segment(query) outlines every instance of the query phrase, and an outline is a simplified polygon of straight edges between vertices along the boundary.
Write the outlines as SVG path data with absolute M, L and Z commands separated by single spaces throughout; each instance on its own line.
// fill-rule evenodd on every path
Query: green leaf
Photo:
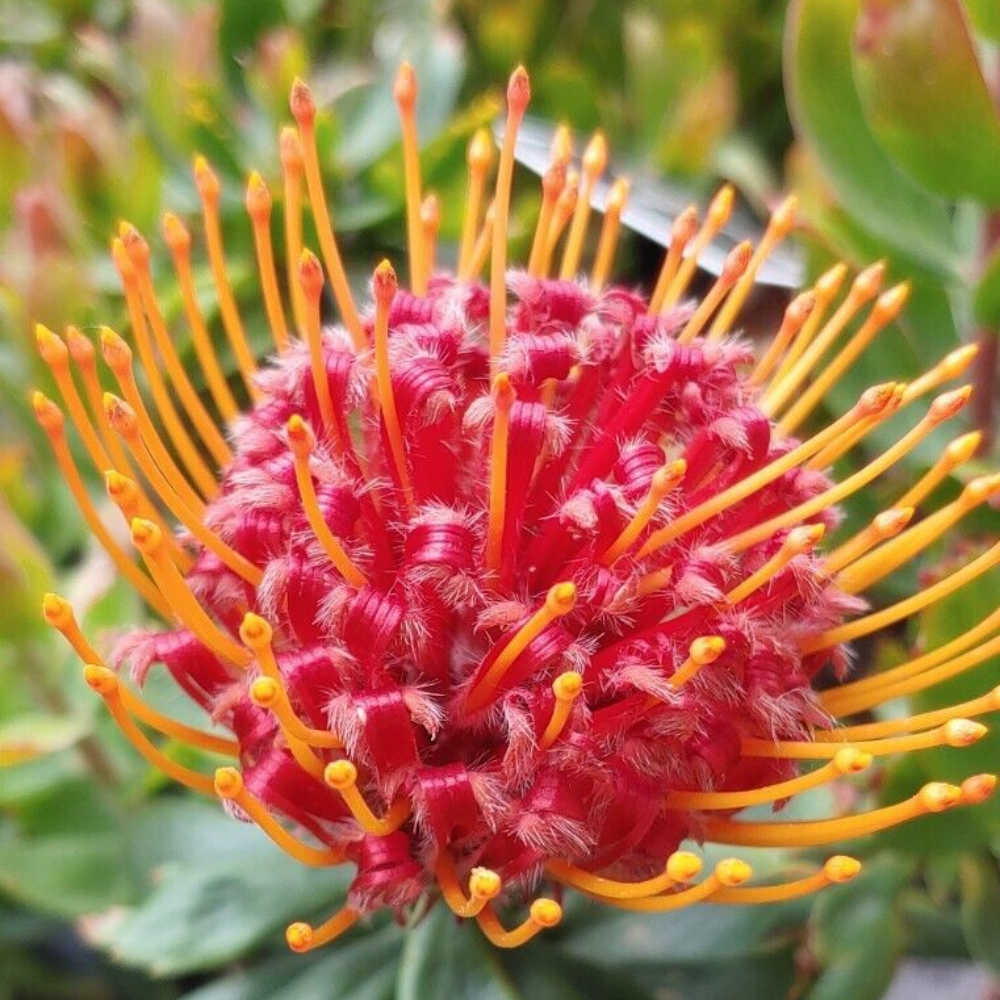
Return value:
M 896 168 L 873 136 L 862 111 L 851 68 L 851 35 L 861 0 L 797 0 L 790 9 L 786 33 L 785 71 L 790 110 L 799 134 L 816 154 L 822 171 L 849 212 L 863 221 L 873 234 L 943 274 L 956 272 L 957 249 L 954 232 L 944 203 L 915 185 Z
M 959 0 L 864 0 L 854 35 L 855 80 L 869 124 L 884 148 L 906 173 L 929 190 L 946 198 L 969 198 L 1000 205 L 1000 122 L 988 91 Z
M 976 321 L 980 324 L 991 329 L 1000 330 L 1000 248 L 992 255 L 978 280 L 974 294 L 973 305 Z
M 977 960 L 990 968 L 995 975 L 1000 975 L 1000 868 L 996 860 L 987 855 L 963 857 L 960 869 L 960 875 L 962 892 L 961 901 L 962 924 L 970 953 Z
M 977 32 L 991 39 L 996 42 L 1000 42 L 1000 6 L 993 0 L 966 0 L 966 6 L 973 26 Z
M 0 727 L 0 768 L 22 763 L 73 746 L 86 732 L 88 727 L 84 721 L 74 718 L 37 713 L 29 715 L 22 715 Z
M 477 926 L 470 922 L 459 922 L 445 906 L 437 905 L 407 936 L 398 975 L 396 998 L 400 1000 L 514 1000 L 520 995 L 499 961 L 498 952 L 489 945 Z

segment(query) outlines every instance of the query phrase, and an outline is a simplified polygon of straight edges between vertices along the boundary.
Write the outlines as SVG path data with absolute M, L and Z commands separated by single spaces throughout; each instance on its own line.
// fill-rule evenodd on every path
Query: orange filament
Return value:
M 490 272 L 490 305 L 489 342 L 490 356 L 495 364 L 503 350 L 506 337 L 506 276 L 508 221 L 517 134 L 530 97 L 530 86 L 528 74 L 520 65 L 510 77 L 507 90 L 507 117 L 499 161 L 495 198 L 495 218 L 492 229 L 492 246 Z
M 628 198 L 630 187 L 629 181 L 625 178 L 617 178 L 609 193 L 604 211 L 604 216 L 591 276 L 591 284 L 595 291 L 602 290 L 607 281 L 614 263 L 621 229 L 621 216 Z
M 239 415 L 239 408 L 228 385 L 217 356 L 199 304 L 193 280 L 190 255 L 190 235 L 178 218 L 170 213 L 165 213 L 162 219 L 163 233 L 171 253 L 179 283 L 185 312 L 192 336 L 192 341 L 199 366 L 204 375 L 209 392 L 223 420 L 229 423 Z
M 368 582 L 366 575 L 355 565 L 327 524 L 318 503 L 310 467 L 310 458 L 314 445 L 313 435 L 308 425 L 300 415 L 295 414 L 287 421 L 286 430 L 293 455 L 296 480 L 304 511 L 314 534 L 335 568 L 351 586 L 360 588 Z
M 708 334 L 708 341 L 713 342 L 719 340 L 728 332 L 746 299 L 753 288 L 760 269 L 772 251 L 794 228 L 799 201 L 795 195 L 790 195 L 775 208 L 759 245 L 754 252 L 743 273 L 714 320 Z
M 558 202 L 566 185 L 567 175 L 565 165 L 553 162 L 542 177 L 542 201 L 537 218 L 528 265 L 528 271 L 532 276 L 541 277 L 547 272 L 547 265 L 543 268 L 549 235 Z
M 767 886 L 726 889 L 721 889 L 712 896 L 711 903 L 716 904 L 747 905 L 781 902 L 809 895 L 835 884 L 841 884 L 852 880 L 860 873 L 862 864 L 853 857 L 840 855 L 829 858 L 821 870 L 813 875 L 790 882 Z
M 694 236 L 698 226 L 698 215 L 696 206 L 692 205 L 687 208 L 676 217 L 671 228 L 669 247 L 663 261 L 649 304 L 649 315 L 656 315 L 663 311 L 667 293 L 678 272 L 686 246 Z
M 504 675 L 533 640 L 551 623 L 572 611 L 576 602 L 576 586 L 571 582 L 560 582 L 550 588 L 543 604 L 511 637 L 489 668 L 487 672 L 469 693 L 467 705 L 471 712 L 484 706 L 491 698 Z
M 414 294 L 423 297 L 426 293 L 428 275 L 420 219 L 421 187 L 419 152 L 415 113 L 418 90 L 416 75 L 411 65 L 404 61 L 400 66 L 395 80 L 393 93 L 401 119 L 407 225 L 407 237 L 411 287 Z
M 492 237 L 495 220 L 495 204 L 492 200 L 487 208 L 484 218 L 483 224 L 474 244 L 465 268 L 459 271 L 459 278 L 466 281 L 470 280 L 479 276 L 486 264 L 492 243 Z
M 299 953 L 304 953 L 332 942 L 356 924 L 360 917 L 360 913 L 350 907 L 345 906 L 322 924 L 316 927 L 304 922 L 298 921 L 291 924 L 285 930 L 286 941 L 290 949 Z
M 637 882 L 622 882 L 594 874 L 564 861 L 553 859 L 545 863 L 547 873 L 556 880 L 592 895 L 610 899 L 637 899 L 656 896 L 679 884 L 688 883 L 702 871 L 702 860 L 697 856 L 688 852 L 679 851 L 669 855 L 662 874 Z
M 254 384 L 256 365 L 254 355 L 247 340 L 246 335 L 227 273 L 219 210 L 220 185 L 217 178 L 204 157 L 198 156 L 194 163 L 195 181 L 202 201 L 204 230 L 209 261 L 224 330 L 232 349 L 240 375 L 252 400 L 259 399 L 259 394 Z
M 979 557 L 937 583 L 902 601 L 849 623 L 816 635 L 808 640 L 800 647 L 805 654 L 834 646 L 871 633 L 917 613 L 947 596 L 981 575 L 1000 562 L 1000 541 Z
M 609 566 L 628 551 L 654 516 L 667 493 L 678 485 L 686 473 L 687 465 L 685 459 L 677 459 L 663 466 L 655 472 L 652 478 L 649 491 L 636 512 L 616 539 L 603 554 L 600 561 L 602 565 Z
M 876 739 L 913 730 L 920 730 L 946 723 L 957 717 L 966 719 L 1000 710 L 1000 687 L 996 687 L 984 695 L 959 704 L 906 717 L 844 727 L 815 733 L 813 739 L 823 742 L 852 742 L 859 739 Z
M 505 525 L 510 411 L 516 399 L 516 392 L 508 374 L 502 372 L 494 377 L 492 394 L 495 406 L 490 452 L 490 481 L 486 561 L 489 569 L 497 573 L 501 569 L 503 537 Z
M 811 551 L 819 542 L 825 533 L 825 524 L 820 523 L 791 529 L 783 541 L 778 551 L 757 570 L 725 596 L 729 604 L 734 605 L 745 599 L 766 584 L 797 556 Z
M 709 819 L 703 829 L 705 840 L 717 843 L 761 847 L 802 847 L 815 846 L 855 837 L 867 836 L 928 814 L 941 812 L 958 804 L 962 796 L 962 790 L 959 786 L 938 782 L 932 782 L 923 786 L 917 794 L 902 802 L 868 812 L 833 819 L 768 823 L 743 822 L 726 819 Z
M 795 522 L 814 515 L 837 503 L 861 489 L 884 472 L 911 451 L 941 423 L 959 413 L 968 400 L 971 390 L 967 387 L 938 397 L 921 420 L 891 447 L 850 477 L 791 509 L 726 540 L 725 545 L 729 552 L 740 552 Z
M 302 189 L 303 159 L 298 134 L 293 126 L 285 126 L 280 133 L 279 144 L 283 175 L 283 214 L 286 256 L 287 280 L 295 325 L 300 331 L 305 329 L 305 302 L 298 280 L 297 269 L 303 248 L 302 225 Z
M 821 358 L 860 309 L 878 293 L 885 273 L 885 266 L 881 261 L 860 272 L 842 303 L 822 328 L 814 336 L 799 358 L 786 370 L 780 369 L 761 401 L 761 408 L 770 416 L 785 405 L 802 383 L 816 368 Z M 839 286 L 839 277 L 836 282 Z
M 907 402 L 933 390 L 943 383 L 957 378 L 964 373 L 978 353 L 978 345 L 970 344 L 956 349 L 948 354 L 936 365 L 912 382 L 908 388 L 906 396 Z
M 131 535 L 133 543 L 142 555 L 147 567 L 177 618 L 203 643 L 219 657 L 242 668 L 248 665 L 249 657 L 245 649 L 233 640 L 214 623 L 190 589 L 180 572 L 168 556 L 162 531 L 152 522 L 141 518 L 134 518 L 131 524 Z
M 398 287 L 396 275 L 389 261 L 384 259 L 375 270 L 372 285 L 376 303 L 376 310 L 374 326 L 374 341 L 377 391 L 382 418 L 397 474 L 407 505 L 412 509 L 414 502 L 414 496 L 408 469 L 403 435 L 392 389 L 388 337 L 390 308 Z
M 205 508 L 204 500 L 193 488 L 173 460 L 156 430 L 136 384 L 132 367 L 132 354 L 127 344 L 109 327 L 101 327 L 100 334 L 103 354 L 106 362 L 115 375 L 126 401 L 135 413 L 142 438 L 164 476 L 168 478 L 176 491 L 194 511 L 201 515 Z M 117 404 L 117 397 L 105 392 L 103 399 L 103 408 L 110 425 L 114 426 L 114 409 Z
M 650 536 L 639 551 L 639 558 L 645 557 L 734 504 L 749 496 L 806 460 L 867 416 L 880 412 L 890 403 L 895 389 L 895 383 L 887 383 L 867 390 L 856 405 L 845 415 L 824 429 L 751 475 L 687 512 Z
M 727 257 L 720 275 L 707 294 L 700 302 L 689 320 L 677 338 L 678 343 L 684 344 L 689 342 L 699 335 L 712 315 L 729 293 L 746 269 L 751 259 L 752 245 L 745 240 L 732 250 Z
M 331 282 L 334 296 L 345 325 L 350 332 L 356 348 L 360 351 L 366 348 L 366 339 L 337 246 L 320 170 L 315 131 L 316 106 L 308 88 L 302 80 L 296 79 L 291 88 L 290 107 L 298 127 L 300 149 L 314 221 L 326 270 Z
M 918 524 L 863 558 L 859 558 L 853 565 L 838 575 L 837 584 L 845 592 L 855 594 L 867 589 L 930 545 L 959 520 L 1000 490 L 1000 474 L 976 478 L 968 483 L 958 499 L 926 518 Z
M 437 238 L 440 229 L 442 214 L 440 201 L 436 194 L 430 192 L 420 205 L 420 219 L 422 238 L 425 260 L 423 266 L 428 279 L 435 271 Z
M 583 676 L 575 671 L 567 671 L 557 676 L 553 682 L 552 687 L 554 702 L 551 717 L 539 741 L 539 749 L 546 750 L 553 744 L 562 732 L 571 714 L 574 701 L 583 692 Z
M 270 674 L 256 679 L 250 687 L 250 697 L 254 704 L 271 711 L 287 735 L 311 747 L 328 749 L 341 749 L 345 744 L 334 732 L 312 728 L 305 725 L 293 710 L 283 683 Z
M 48 438 L 59 468 L 88 527 L 111 559 L 119 573 L 127 580 L 150 607 L 165 618 L 169 618 L 169 608 L 152 582 L 132 561 L 106 528 L 101 520 L 78 471 L 65 438 L 63 414 L 55 404 L 40 392 L 34 392 L 32 399 L 32 404 L 39 422 Z
M 134 268 L 140 300 L 149 319 L 160 355 L 163 359 L 170 379 L 186 413 L 202 441 L 216 463 L 222 467 L 231 460 L 231 451 L 202 403 L 181 362 L 159 306 L 150 274 L 148 244 L 135 228 L 124 223 L 121 228 L 125 249 Z
M 681 262 L 665 293 L 660 313 L 675 305 L 687 289 L 702 254 L 728 220 L 732 211 L 735 193 L 731 185 L 725 184 L 718 191 L 710 204 L 705 220 L 700 228 L 690 241 L 690 250 Z
M 735 810 L 777 801 L 836 780 L 844 776 L 860 773 L 870 766 L 873 759 L 872 755 L 853 747 L 841 748 L 829 762 L 807 773 L 785 781 L 762 787 L 738 791 L 701 792 L 693 791 L 670 791 L 666 799 L 666 807 L 673 809 L 706 810 Z
M 665 912 L 683 909 L 712 897 L 723 888 L 733 888 L 741 885 L 752 877 L 752 868 L 745 861 L 729 858 L 719 862 L 712 873 L 700 883 L 675 893 L 634 899 L 607 897 L 595 895 L 592 897 L 601 902 L 619 909 L 644 912 Z
M 324 280 L 320 262 L 310 250 L 303 250 L 299 262 L 299 284 L 305 303 L 305 336 L 309 349 L 311 374 L 325 433 L 330 436 L 336 436 L 336 415 L 328 379 L 323 349 L 320 310 Z
M 338 865 L 345 860 L 343 850 L 333 848 L 318 848 L 304 844 L 292 835 L 273 818 L 264 805 L 246 789 L 242 775 L 235 767 L 221 767 L 216 770 L 213 785 L 215 794 L 221 798 L 234 802 L 261 828 L 266 835 L 291 857 L 310 867 L 328 867 Z
M 987 728 L 981 724 L 964 718 L 951 718 L 947 723 L 935 729 L 917 734 L 864 741 L 852 740 L 852 748 L 876 756 L 883 756 L 943 746 L 962 748 L 973 745 L 987 734 Z M 741 742 L 741 752 L 747 756 L 756 757 L 802 760 L 827 758 L 837 753 L 835 744 L 809 741 L 774 741 L 750 738 L 744 738 Z
M 488 129 L 481 128 L 472 136 L 467 153 L 468 177 L 466 203 L 463 222 L 457 270 L 460 275 L 467 271 L 476 238 L 487 176 L 493 160 L 494 146 Z
M 603 173 L 607 165 L 608 155 L 607 142 L 602 132 L 596 132 L 584 152 L 581 166 L 582 172 L 579 194 L 572 218 L 560 268 L 559 277 L 564 280 L 572 279 L 578 271 L 591 210 L 591 200 L 596 182 Z
M 130 320 L 139 354 L 140 364 L 145 374 L 154 403 L 169 437 L 192 481 L 203 497 L 213 497 L 218 491 L 218 485 L 212 473 L 195 447 L 172 401 L 150 338 L 142 307 L 136 270 L 127 255 L 122 241 L 116 238 L 113 243 L 115 261 L 123 281 Z
M 111 670 L 94 664 L 87 664 L 84 668 L 84 678 L 89 687 L 102 697 L 109 712 L 122 733 L 141 755 L 159 771 L 181 784 L 201 793 L 210 795 L 214 792 L 212 779 L 178 764 L 152 744 L 133 721 L 123 703 L 118 678 Z
M 357 787 L 358 772 L 356 766 L 348 760 L 342 759 L 329 763 L 324 769 L 323 778 L 328 786 L 339 792 L 351 813 L 365 832 L 377 836 L 386 836 L 398 829 L 410 816 L 409 802 L 402 797 L 392 804 L 384 817 L 377 817 L 372 811 Z
M 720 636 L 703 636 L 695 639 L 690 645 L 687 658 L 681 666 L 669 677 L 668 684 L 675 689 L 679 689 L 696 675 L 702 668 L 715 662 L 725 650 L 727 642 Z
M 970 459 L 976 452 L 982 439 L 982 432 L 974 431 L 957 438 L 949 443 L 935 463 L 928 471 L 898 502 L 897 506 L 906 507 L 917 507 L 942 482 L 956 469 Z
M 65 599 L 48 591 L 42 598 L 42 611 L 45 622 L 60 632 L 82 662 L 100 664 L 102 659 L 83 634 L 71 605 Z
M 504 929 L 491 905 L 487 905 L 476 917 L 479 927 L 490 942 L 496 947 L 506 949 L 516 948 L 528 942 L 544 929 L 555 927 L 562 920 L 562 908 L 554 900 L 542 897 L 533 901 L 529 910 L 529 917 L 518 926 L 510 930 Z
M 258 269 L 267 317 L 275 345 L 279 353 L 287 349 L 289 336 L 277 281 L 270 230 L 270 224 L 272 204 L 270 192 L 259 173 L 253 171 L 248 180 L 246 196 L 246 206 L 252 225 Z
M 877 545 L 899 534 L 911 520 L 915 509 L 910 506 L 892 508 L 877 515 L 867 527 L 830 553 L 823 562 L 823 569 L 825 573 L 832 576 Z
M 539 262 L 539 276 L 545 277 L 549 274 L 555 249 L 574 214 L 579 194 L 579 175 L 574 169 L 566 172 L 565 182 L 555 204 Z
M 787 433 L 793 432 L 814 409 L 841 377 L 853 364 L 880 331 L 899 315 L 909 295 L 910 286 L 907 281 L 883 293 L 878 299 L 863 324 L 836 356 L 819 371 L 815 380 L 796 400 L 787 412 L 778 422 L 778 426 Z
M 800 293 L 786 308 L 781 325 L 777 333 L 751 373 L 747 381 L 750 386 L 758 386 L 764 383 L 791 342 L 800 332 L 806 322 L 813 313 L 817 304 L 817 296 L 811 291 Z
M 436 867 L 436 877 L 446 904 L 456 916 L 463 918 L 475 917 L 492 900 L 498 896 L 502 888 L 502 881 L 497 873 L 487 868 L 477 867 L 470 870 L 468 885 L 468 898 L 463 892 L 456 876 L 454 861 L 447 851 L 441 850 Z

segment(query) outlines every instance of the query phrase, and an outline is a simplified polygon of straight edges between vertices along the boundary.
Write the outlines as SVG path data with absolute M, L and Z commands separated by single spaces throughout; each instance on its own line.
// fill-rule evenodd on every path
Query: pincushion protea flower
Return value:
M 788 899 L 855 876 L 859 862 L 834 855 L 812 877 L 749 887 L 750 866 L 733 857 L 699 879 L 701 860 L 681 842 L 788 847 L 825 845 L 988 797 L 993 775 L 926 784 L 912 799 L 859 814 L 815 821 L 757 822 L 738 813 L 865 770 L 876 756 L 975 743 L 986 730 L 972 718 L 1000 707 L 1000 691 L 939 712 L 845 725 L 844 719 L 969 669 L 1000 652 L 1000 611 L 950 643 L 882 673 L 818 692 L 813 682 L 825 667 L 846 679 L 850 642 L 919 612 L 1000 563 L 1000 543 L 909 599 L 872 613 L 857 594 L 924 549 L 999 486 L 997 476 L 972 480 L 958 499 L 909 527 L 915 508 L 976 448 L 976 435 L 962 435 L 895 505 L 831 552 L 819 546 L 842 501 L 881 475 L 966 404 L 969 388 L 944 391 L 894 445 L 838 483 L 829 478 L 831 464 L 885 421 L 961 373 L 973 352 L 958 350 L 911 383 L 872 386 L 845 415 L 808 436 L 796 436 L 826 393 L 906 301 L 906 284 L 881 292 L 882 265 L 862 270 L 835 306 L 847 270 L 838 264 L 790 304 L 775 338 L 759 356 L 731 331 L 763 261 L 794 224 L 794 198 L 778 206 L 758 247 L 737 246 L 704 299 L 686 297 L 698 259 L 730 214 L 732 190 L 723 188 L 700 224 L 694 208 L 679 216 L 652 296 L 607 284 L 628 187 L 621 179 L 611 189 L 589 278 L 580 273 L 593 189 L 607 164 L 603 138 L 595 136 L 575 171 L 566 130 L 557 133 L 527 269 L 508 269 L 507 229 L 516 136 L 530 93 L 522 68 L 509 80 L 507 121 L 491 205 L 483 206 L 494 150 L 487 133 L 473 138 L 457 274 L 438 272 L 433 258 L 441 208 L 421 187 L 414 114 L 417 80 L 405 65 L 396 83 L 405 161 L 409 289 L 401 289 L 388 261 L 374 271 L 369 310 L 353 301 L 320 178 L 311 94 L 301 82 L 292 89 L 293 127 L 281 133 L 288 303 L 282 299 L 270 237 L 271 193 L 256 173 L 246 187 L 263 303 L 277 353 L 258 368 L 227 275 L 219 219 L 219 182 L 202 158 L 195 165 L 209 263 L 240 385 L 226 382 L 192 286 L 190 234 L 175 215 L 162 220 L 207 394 L 204 399 L 179 358 L 152 284 L 147 242 L 126 223 L 112 245 L 132 324 L 132 345 L 105 327 L 99 345 L 121 394 L 100 392 L 92 342 L 72 327 L 64 339 L 41 327 L 37 339 L 87 454 L 126 520 L 139 565 L 101 521 L 68 447 L 62 410 L 38 393 L 34 406 L 87 523 L 164 626 L 129 633 L 109 661 L 130 663 L 136 685 L 159 663 L 226 735 L 197 730 L 154 711 L 84 637 L 66 601 L 47 594 L 43 612 L 84 660 L 86 679 L 139 753 L 182 784 L 216 797 L 308 866 L 355 865 L 347 905 L 322 926 L 290 925 L 288 943 L 301 952 L 331 940 L 365 914 L 435 896 L 507 948 L 560 921 L 563 886 L 610 905 L 644 911 Z M 155 733 L 232 759 L 212 776 L 184 767 L 156 745 Z M 303 204 L 310 204 L 323 262 L 302 246 Z M 323 325 L 321 306 L 327 279 L 343 325 Z M 499 915 L 533 898 L 524 921 L 507 930 Z

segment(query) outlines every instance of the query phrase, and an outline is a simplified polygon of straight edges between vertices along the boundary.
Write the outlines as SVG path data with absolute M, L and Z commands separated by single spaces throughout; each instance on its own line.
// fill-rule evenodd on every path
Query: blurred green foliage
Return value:
M 150 774 L 96 709 L 69 656 L 39 623 L 38 595 L 50 586 L 70 595 L 95 634 L 139 620 L 139 608 L 96 551 L 58 478 L 27 406 L 25 389 L 47 381 L 32 346 L 31 322 L 120 325 L 125 315 L 106 241 L 123 217 L 150 235 L 168 321 L 179 315 L 156 229 L 164 207 L 187 214 L 197 205 L 189 164 L 196 150 L 208 156 L 224 180 L 224 225 L 238 293 L 258 318 L 250 334 L 262 339 L 240 186 L 250 167 L 277 175 L 277 135 L 292 77 L 307 74 L 324 109 L 318 131 L 337 221 L 358 284 L 380 254 L 401 248 L 403 191 L 390 81 L 401 58 L 410 58 L 420 75 L 425 178 L 443 200 L 445 253 L 457 232 L 466 140 L 499 108 L 499 85 L 518 60 L 533 71 L 533 113 L 586 130 L 601 126 L 628 169 L 679 176 L 702 190 L 727 177 L 758 207 L 786 185 L 803 193 L 804 239 L 812 272 L 840 255 L 853 264 L 884 258 L 893 280 L 914 280 L 911 306 L 838 386 L 836 403 L 852 402 L 863 385 L 913 375 L 958 344 L 980 336 L 986 348 L 1000 323 L 1000 249 L 997 94 L 1000 16 L 993 0 L 744 0 L 572 0 L 552 5 L 530 0 L 0 0 L 0 751 L 0 810 L 0 998 L 141 998 L 199 1000 L 433 1000 L 438 997 L 720 997 L 876 1000 L 902 954 L 973 955 L 998 969 L 1000 814 L 997 807 L 931 819 L 853 846 L 871 860 L 863 879 L 819 899 L 760 909 L 701 909 L 639 921 L 574 902 L 565 925 L 516 955 L 493 953 L 440 907 L 409 933 L 380 923 L 308 958 L 286 955 L 280 933 L 287 920 L 328 912 L 344 889 L 343 879 L 297 868 L 260 836 Z M 892 666 L 914 643 L 936 647 L 1000 603 L 1000 579 L 995 575 L 864 654 L 877 666 Z M 972 751 L 938 750 L 891 765 L 882 786 L 859 789 L 868 798 L 898 799 L 928 779 L 996 769 L 1000 745 L 995 734 Z M 848 509 L 847 525 L 861 524 L 930 464 L 943 439 L 936 435 Z M 997 661 L 915 702 L 920 710 L 962 700 L 1000 681 Z M 988 509 L 963 522 L 964 536 L 936 547 L 927 566 L 997 536 L 997 512 Z M 916 570 L 902 570 L 879 595 L 889 600 L 920 585 Z M 177 715 L 189 710 L 175 691 L 153 683 L 153 699 Z M 769 851 L 757 868 L 791 871 L 800 860 Z M 816 815 L 832 804 L 808 796 L 792 808 Z M 997 383 L 988 366 L 976 377 L 988 400 Z M 983 430 L 991 430 L 989 405 L 976 411 Z M 961 486 L 951 480 L 940 493 L 949 500 Z

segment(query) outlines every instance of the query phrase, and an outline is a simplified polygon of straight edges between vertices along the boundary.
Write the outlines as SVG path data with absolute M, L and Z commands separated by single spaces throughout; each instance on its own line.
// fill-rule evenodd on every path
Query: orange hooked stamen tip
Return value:
M 530 917 L 533 923 L 542 928 L 553 928 L 559 924 L 562 918 L 562 907 L 552 899 L 540 898 L 532 902 L 530 909 Z
M 497 897 L 502 889 L 502 880 L 496 872 L 488 868 L 478 867 L 471 870 L 469 877 L 469 892 L 472 899 L 489 901 Z
M 838 855 L 827 860 L 823 867 L 825 876 L 833 883 L 840 884 L 854 880 L 862 869 L 862 865 L 859 860 L 850 856 Z
M 714 874 L 720 885 L 727 887 L 735 887 L 743 884 L 751 878 L 753 873 L 752 867 L 746 862 L 740 859 L 728 858 L 719 862 L 714 869 Z
M 58 629 L 69 626 L 75 620 L 70 603 L 53 592 L 48 592 L 43 595 L 42 604 L 43 616 L 47 624 Z
M 92 664 L 85 664 L 83 673 L 86 684 L 96 693 L 103 697 L 114 693 L 118 687 L 118 678 L 110 669 L 102 665 Z
M 252 612 L 247 612 L 242 621 L 239 628 L 240 638 L 247 647 L 255 653 L 271 645 L 273 631 L 271 625 L 262 617 Z

